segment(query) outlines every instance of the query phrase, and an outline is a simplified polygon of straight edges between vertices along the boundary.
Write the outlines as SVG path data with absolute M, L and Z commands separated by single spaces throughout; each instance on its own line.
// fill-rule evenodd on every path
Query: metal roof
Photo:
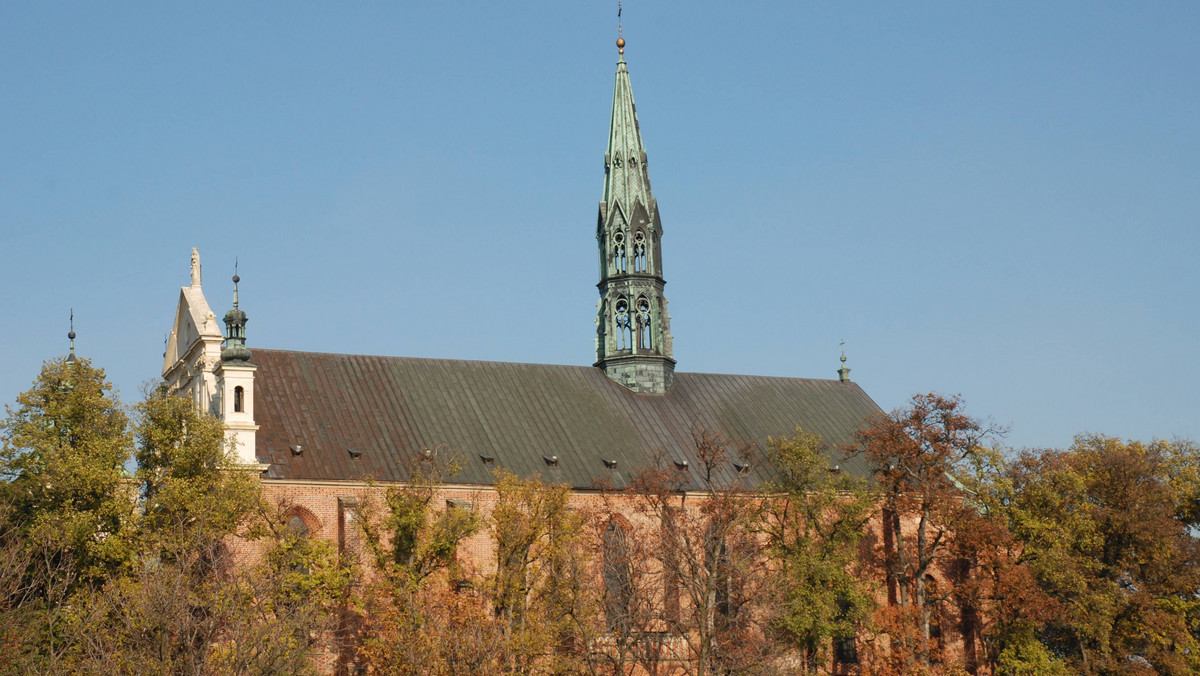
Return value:
M 255 412 L 258 458 L 271 464 L 267 477 L 302 480 L 406 480 L 410 466 L 427 451 L 456 455 L 462 467 L 453 483 L 491 484 L 493 470 L 504 467 L 524 477 L 539 473 L 545 480 L 578 488 L 623 487 L 638 469 L 659 463 L 688 462 L 680 471 L 697 491 L 703 487 L 695 440 L 700 431 L 724 435 L 730 451 L 754 443 L 759 448 L 747 461 L 735 456 L 717 470 L 731 480 L 739 471 L 733 462 L 750 465 L 741 470 L 751 485 L 771 478 L 772 469 L 760 450 L 768 436 L 790 436 L 797 426 L 822 436 L 829 445 L 830 465 L 865 477 L 866 462 L 833 449 L 849 443 L 868 417 L 881 410 L 856 383 L 828 380 L 676 372 L 671 390 L 661 395 L 635 393 L 611 381 L 596 367 L 293 352 L 255 348 Z

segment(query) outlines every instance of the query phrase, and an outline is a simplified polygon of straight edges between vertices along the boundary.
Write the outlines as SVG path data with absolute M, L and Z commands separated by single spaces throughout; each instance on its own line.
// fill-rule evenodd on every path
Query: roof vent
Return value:
M 749 469 L 750 465 L 747 463 L 735 461 L 732 463 L 739 474 L 744 474 Z
M 495 457 L 490 455 L 479 454 L 481 455 L 479 456 L 483 463 L 490 466 L 495 464 Z
M 555 454 L 550 456 L 543 456 L 545 463 L 549 466 L 553 467 L 557 466 L 558 462 L 558 458 Z
M 293 456 L 298 456 L 303 453 L 303 449 L 302 445 L 298 444 L 294 444 L 289 446 L 290 451 Z
M 356 459 L 362 456 L 363 452 L 362 450 L 351 448 L 347 448 L 348 453 L 352 459 Z
M 688 460 L 674 459 L 673 462 L 676 468 L 680 470 L 686 470 L 689 466 Z
M 606 459 L 602 458 L 603 463 L 607 468 L 612 469 L 617 467 L 617 459 Z

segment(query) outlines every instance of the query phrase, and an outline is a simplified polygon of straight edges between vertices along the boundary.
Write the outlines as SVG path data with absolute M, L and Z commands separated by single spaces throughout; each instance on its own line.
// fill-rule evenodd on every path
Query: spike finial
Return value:
M 617 42 L 618 51 L 619 55 L 623 57 L 625 42 L 623 35 L 623 28 L 621 20 L 622 10 L 621 2 L 619 0 L 618 5 L 618 32 L 619 36 Z
M 233 301 L 234 310 L 238 308 L 239 299 L 238 288 L 238 283 L 240 282 L 240 278 L 238 274 L 238 259 L 235 255 L 235 273 L 232 278 L 234 284 Z
M 70 309 L 70 320 L 68 337 L 70 342 L 70 347 L 69 354 L 67 358 L 67 363 L 73 363 L 76 361 L 75 350 L 75 342 L 76 334 L 73 328 L 73 308 Z

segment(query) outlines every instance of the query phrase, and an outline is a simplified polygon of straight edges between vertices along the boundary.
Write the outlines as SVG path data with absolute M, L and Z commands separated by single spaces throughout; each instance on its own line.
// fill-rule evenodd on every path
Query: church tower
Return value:
M 636 392 L 662 394 L 671 386 L 675 367 L 662 271 L 661 243 L 662 227 L 657 205 L 650 188 L 646 154 L 642 142 L 626 63 L 623 56 L 625 42 L 622 36 L 617 42 L 619 52 L 605 165 L 605 183 L 597 221 L 600 273 L 597 325 L 597 366 L 604 369 L 609 378 Z
M 227 442 L 233 445 L 239 464 L 248 468 L 261 469 L 256 457 L 256 432 L 258 428 L 254 421 L 254 374 L 258 367 L 250 362 L 251 352 L 246 346 L 246 332 L 247 314 L 239 308 L 238 284 L 241 278 L 236 274 L 232 278 L 234 287 L 233 296 L 233 308 L 225 314 L 224 321 L 226 326 L 225 345 L 220 354 L 220 361 L 215 370 L 219 395 L 219 417 L 225 425 Z

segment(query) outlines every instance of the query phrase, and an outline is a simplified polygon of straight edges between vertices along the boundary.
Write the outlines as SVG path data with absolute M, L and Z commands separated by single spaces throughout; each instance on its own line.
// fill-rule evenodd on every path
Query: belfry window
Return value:
M 234 412 L 244 412 L 244 389 L 241 385 L 234 388 L 234 400 L 233 404 Z
M 623 232 L 618 231 L 614 235 L 613 260 L 613 264 L 615 271 L 619 274 L 624 274 L 627 270 L 627 263 L 628 265 L 625 237 Z
M 633 259 L 635 272 L 646 272 L 646 246 L 644 234 L 640 231 L 635 234 L 633 249 Z
M 616 301 L 614 309 L 614 318 L 616 345 L 617 350 L 624 350 L 631 349 L 632 345 L 632 327 L 629 304 L 625 297 L 620 297 Z
M 642 349 L 653 349 L 650 324 L 651 320 L 650 313 L 650 304 L 646 298 L 644 296 L 637 298 L 636 319 L 638 334 L 638 347 Z

